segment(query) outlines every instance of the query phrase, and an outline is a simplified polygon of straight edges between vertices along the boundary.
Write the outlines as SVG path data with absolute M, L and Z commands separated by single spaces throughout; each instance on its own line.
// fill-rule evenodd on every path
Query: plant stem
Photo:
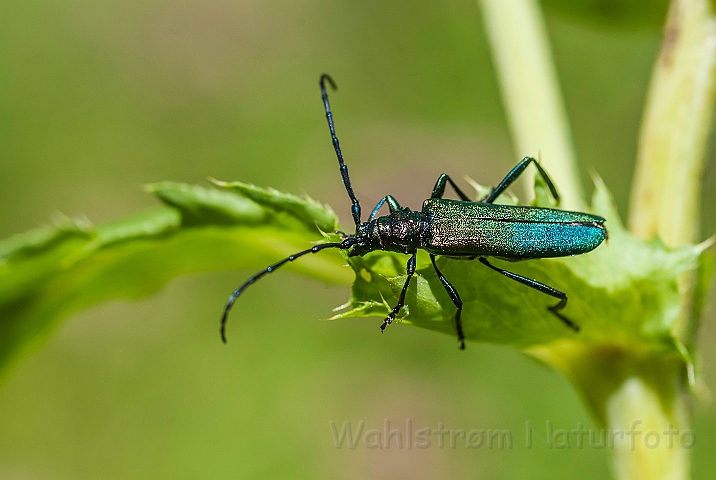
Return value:
M 716 19 L 709 0 L 674 0 L 670 7 L 661 51 L 654 68 L 643 119 L 629 215 L 629 228 L 632 233 L 644 239 L 649 239 L 657 235 L 669 246 L 675 247 L 698 240 L 700 186 L 707 140 L 711 127 L 716 79 Z
M 711 130 L 716 82 L 716 19 L 712 3 L 708 0 L 674 0 L 670 6 L 661 53 L 655 65 L 643 120 L 630 207 L 629 228 L 634 235 L 647 239 L 658 235 L 666 245 L 673 247 L 697 241 L 699 234 L 700 198 L 701 182 L 708 136 Z M 701 304 L 692 298 L 697 274 L 684 274 L 680 280 L 679 287 L 682 292 L 682 313 L 673 333 L 688 347 L 694 344 Z
M 644 114 L 630 208 L 629 227 L 633 234 L 647 240 L 658 235 L 667 246 L 675 247 L 697 241 L 699 235 L 700 187 L 707 141 L 711 126 L 716 80 L 716 19 L 711 2 L 707 0 L 674 0 L 670 7 L 660 54 L 655 65 Z M 673 385 L 672 401 L 667 403 L 636 378 L 627 382 L 609 399 L 613 409 L 608 422 L 611 428 L 623 427 L 627 421 L 647 415 L 654 429 L 678 424 L 677 429 L 687 428 L 689 423 L 684 369 L 659 372 Z M 688 453 L 680 443 L 672 446 L 660 446 L 651 451 L 622 449 L 615 456 L 614 466 L 620 478 L 651 478 L 680 479 L 689 477 L 690 465 Z M 686 347 L 693 347 L 700 311 L 700 299 L 693 299 L 699 277 L 696 272 L 687 272 L 678 279 L 680 298 L 680 314 L 671 332 Z
M 656 391 L 639 376 L 629 377 L 611 396 L 607 404 L 607 418 L 608 430 L 614 437 L 614 447 L 613 466 L 616 479 L 624 480 L 657 480 L 661 479 L 677 480 L 689 478 L 690 463 L 689 458 L 689 450 L 694 444 L 693 432 L 683 427 L 688 424 L 688 416 L 683 389 L 678 381 L 679 373 L 672 371 L 670 391 Z M 664 398 L 665 393 L 671 402 Z
M 497 70 L 514 146 L 519 156 L 537 156 L 557 185 L 562 198 L 562 206 L 567 209 L 579 210 L 584 208 L 583 194 L 567 119 L 551 54 L 545 27 L 538 2 L 534 0 L 477 0 L 481 6 L 495 66 Z M 533 190 L 530 182 L 528 189 L 531 195 Z
M 599 423 L 606 426 L 605 436 L 589 440 L 608 448 L 613 454 L 613 470 L 615 478 L 622 480 L 681 480 L 689 478 L 689 449 L 693 447 L 695 438 L 688 428 L 687 396 L 683 388 L 683 359 L 676 355 L 656 351 L 650 346 L 607 344 L 592 345 L 563 341 L 530 348 L 526 352 L 558 369 L 571 380 Z

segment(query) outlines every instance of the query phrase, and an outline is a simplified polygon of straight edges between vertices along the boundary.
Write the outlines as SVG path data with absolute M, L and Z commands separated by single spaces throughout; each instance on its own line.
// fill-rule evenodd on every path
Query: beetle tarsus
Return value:
M 385 329 L 388 325 L 392 324 L 392 319 L 389 317 L 387 317 L 384 321 L 380 327 L 381 331 L 381 333 L 384 333 Z
M 550 312 L 556 316 L 568 327 L 576 333 L 580 332 L 580 327 L 568 318 L 559 312 L 563 307 L 566 302 L 560 302 L 559 304 L 552 307 L 547 307 Z

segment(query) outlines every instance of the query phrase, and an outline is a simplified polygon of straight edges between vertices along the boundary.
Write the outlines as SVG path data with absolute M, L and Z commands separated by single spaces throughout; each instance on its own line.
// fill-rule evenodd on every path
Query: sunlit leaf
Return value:
M 0 367 L 4 365 L 22 349 L 49 333 L 58 320 L 74 312 L 111 299 L 141 297 L 154 293 L 174 277 L 191 272 L 247 268 L 258 269 L 296 251 L 304 249 L 322 238 L 312 218 L 317 217 L 324 228 L 335 228 L 336 220 L 333 213 L 310 199 L 264 191 L 256 187 L 250 187 L 257 198 L 262 191 L 268 200 L 246 198 L 232 192 L 164 181 L 147 187 L 166 205 L 94 228 L 88 221 L 59 220 L 53 225 L 0 241 Z M 351 275 L 339 254 L 313 256 L 292 267 L 323 280 L 344 283 L 350 282 Z M 218 326 L 222 305 L 218 305 L 214 316 Z M 227 297 L 231 290 L 233 286 L 227 286 Z

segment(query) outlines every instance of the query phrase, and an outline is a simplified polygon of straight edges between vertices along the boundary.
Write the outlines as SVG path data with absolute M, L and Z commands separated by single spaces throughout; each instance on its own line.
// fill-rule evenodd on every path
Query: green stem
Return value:
M 598 422 L 606 427 L 604 442 L 613 454 L 613 469 L 615 477 L 620 480 L 680 480 L 689 478 L 689 451 L 694 445 L 694 435 L 688 428 L 688 415 L 683 384 L 683 360 L 680 356 L 657 351 L 651 345 L 583 344 L 563 341 L 527 349 L 527 353 L 555 367 L 569 378 L 592 410 Z
M 675 247 L 696 241 L 699 235 L 700 185 L 708 136 L 711 128 L 716 80 L 716 20 L 712 4 L 707 0 L 674 0 L 670 7 L 660 54 L 655 65 L 644 114 L 630 209 L 629 226 L 632 233 L 646 240 L 658 235 L 667 246 Z M 660 370 L 661 377 L 673 386 L 672 402 L 666 402 L 636 378 L 626 383 L 610 399 L 613 411 L 607 424 L 621 426 L 629 419 L 649 412 L 649 419 L 654 429 L 672 425 L 688 428 L 687 392 L 684 386 L 684 370 Z M 680 479 L 689 477 L 689 454 L 679 443 L 670 448 L 660 447 L 651 451 L 639 450 L 621 450 L 615 457 L 615 468 L 621 478 L 649 478 Z M 693 297 L 699 283 L 698 272 L 687 272 L 678 279 L 680 298 L 680 315 L 671 332 L 686 347 L 693 347 L 700 311 L 700 300 Z M 689 373 L 689 380 L 693 383 L 693 375 Z
M 621 385 L 619 389 L 613 392 L 607 405 L 607 423 L 609 432 L 624 432 L 623 438 L 615 436 L 613 465 L 616 478 L 622 480 L 657 480 L 662 479 L 676 480 L 689 478 L 690 467 L 689 450 L 694 444 L 693 432 L 688 429 L 688 414 L 678 372 L 672 372 L 669 391 L 656 391 L 639 376 L 628 377 Z M 672 401 L 664 401 L 664 395 Z
M 666 245 L 673 247 L 698 241 L 699 227 L 701 182 L 708 136 L 711 130 L 716 82 L 716 19 L 712 2 L 705 0 L 673 0 L 665 29 L 662 48 L 654 69 L 643 120 L 629 215 L 629 230 L 637 236 L 648 239 L 659 236 Z M 694 344 L 701 304 L 693 298 L 694 287 L 697 283 L 697 274 L 685 274 L 679 281 L 680 290 L 686 293 L 682 297 L 682 314 L 673 332 L 689 347 Z
M 644 114 L 630 208 L 629 231 L 642 238 L 649 239 L 657 235 L 668 245 L 674 247 L 698 241 L 700 185 L 708 136 L 711 128 L 716 80 L 716 20 L 711 3 L 707 0 L 674 0 L 671 5 L 665 30 L 662 48 L 654 69 Z
M 567 119 L 551 54 L 545 27 L 538 2 L 534 0 L 477 0 L 481 6 L 494 61 L 498 75 L 514 145 L 518 156 L 538 156 L 558 187 L 562 198 L 563 207 L 578 211 L 584 207 L 583 194 Z M 531 182 L 528 189 L 531 195 L 533 190 Z

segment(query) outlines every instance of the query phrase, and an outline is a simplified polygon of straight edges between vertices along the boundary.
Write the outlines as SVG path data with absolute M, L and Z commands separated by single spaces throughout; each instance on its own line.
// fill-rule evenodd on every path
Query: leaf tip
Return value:
M 716 235 L 712 235 L 712 236 L 700 243 L 696 245 L 695 246 L 695 247 L 699 253 L 701 253 L 707 250 L 711 247 L 716 243 Z
M 222 181 L 214 178 L 212 177 L 206 177 L 207 180 L 211 183 L 219 187 L 224 188 L 228 188 L 229 184 L 229 182 Z

